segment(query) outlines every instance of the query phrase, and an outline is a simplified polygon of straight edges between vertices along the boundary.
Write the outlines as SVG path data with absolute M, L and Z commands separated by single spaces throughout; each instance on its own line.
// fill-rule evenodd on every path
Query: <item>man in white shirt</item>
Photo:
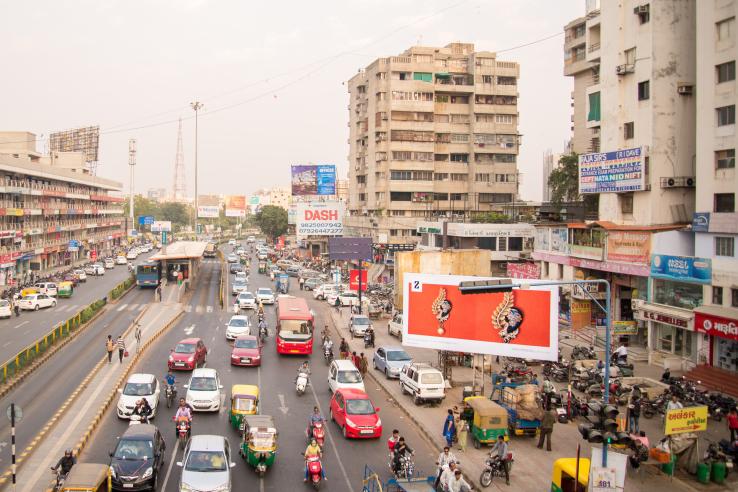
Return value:
M 454 454 L 450 450 L 449 446 L 445 446 L 442 451 L 439 455 L 437 461 L 438 469 L 438 473 L 435 484 L 437 486 L 439 482 L 445 468 L 447 468 L 450 463 L 458 461 Z
M 682 403 L 678 401 L 677 397 L 676 395 L 672 395 L 672 399 L 668 402 L 667 406 L 667 410 L 669 410 L 682 409 L 683 407 Z
M 448 488 L 448 492 L 467 492 L 471 491 L 471 487 L 464 479 L 461 474 L 461 470 L 457 469 L 454 472 L 454 476 L 449 479 Z
M 615 363 L 622 361 L 623 363 L 627 362 L 627 358 L 628 354 L 627 346 L 623 344 L 622 344 L 618 346 L 618 347 L 614 352 Z
M 455 471 L 457 471 L 456 464 L 454 461 L 450 461 L 443 469 L 439 477 L 439 482 L 440 483 L 436 484 L 441 486 L 436 488 L 441 491 L 446 492 L 449 490 L 449 482 L 454 476 Z

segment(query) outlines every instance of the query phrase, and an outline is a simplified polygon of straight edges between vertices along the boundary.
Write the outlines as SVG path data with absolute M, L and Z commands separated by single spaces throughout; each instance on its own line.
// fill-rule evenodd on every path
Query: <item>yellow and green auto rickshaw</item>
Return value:
M 555 461 L 553 466 L 551 488 L 551 492 L 586 492 L 588 489 L 588 485 L 590 465 L 590 460 L 586 458 L 580 458 L 578 466 L 578 479 L 574 479 L 577 474 L 577 458 L 560 458 Z
M 267 264 L 265 260 L 260 260 L 258 264 L 258 272 L 261 274 L 266 274 L 267 270 Z
M 267 415 L 248 415 L 243 417 L 243 425 L 242 439 L 239 452 L 248 464 L 251 465 L 260 476 L 264 476 L 268 468 L 274 464 L 277 446 L 277 431 L 272 417 Z
M 508 428 L 508 413 L 503 407 L 483 396 L 474 396 L 465 398 L 464 402 L 468 405 L 465 415 L 469 422 L 470 433 L 474 447 L 478 449 L 482 444 L 487 445 L 492 444 L 497 441 L 499 436 L 503 435 L 506 441 L 509 439 Z
M 73 293 L 74 287 L 73 282 L 69 281 L 63 281 L 58 283 L 57 290 L 57 297 L 62 298 L 62 297 L 67 298 L 71 297 Z
M 110 492 L 112 489 L 112 483 L 109 466 L 104 464 L 84 463 L 79 463 L 73 466 L 59 490 L 62 492 Z
M 36 294 L 40 292 L 39 288 L 35 287 L 26 287 L 20 291 L 20 296 L 21 298 L 29 295 Z
M 234 428 L 239 430 L 243 430 L 243 418 L 247 415 L 254 415 L 258 413 L 259 401 L 259 387 L 255 385 L 236 384 L 231 387 L 231 395 L 230 421 Z

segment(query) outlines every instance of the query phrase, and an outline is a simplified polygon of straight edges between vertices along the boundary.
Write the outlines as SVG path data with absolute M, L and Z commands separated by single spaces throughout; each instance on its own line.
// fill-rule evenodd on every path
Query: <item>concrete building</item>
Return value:
M 280 207 L 288 211 L 291 201 L 291 190 L 287 188 L 279 187 L 275 187 L 268 190 L 269 198 L 269 204 Z
M 345 204 L 347 204 L 349 200 L 349 179 L 337 179 L 336 184 L 336 198 Z
M 557 154 L 548 149 L 543 153 L 542 170 L 542 202 L 551 202 L 551 188 L 548 183 L 549 177 L 554 169 L 558 166 L 558 162 L 561 154 Z
M 518 88 L 519 66 L 516 62 L 498 60 L 495 53 L 483 51 L 476 52 L 473 44 L 453 43 L 441 48 L 415 46 L 399 55 L 376 60 L 349 80 L 349 215 L 345 221 L 347 235 L 372 236 L 378 244 L 403 244 L 417 242 L 417 220 L 440 216 L 457 217 L 469 216 L 478 211 L 496 210 L 499 204 L 514 201 L 517 188 L 517 158 L 520 141 L 518 130 Z
M 159 202 L 165 202 L 168 197 L 166 188 L 149 188 L 146 195 L 149 200 Z
M 82 154 L 75 152 L 60 152 L 46 157 L 36 151 L 36 135 L 26 132 L 0 132 L 0 289 L 30 280 L 46 271 L 87 259 L 92 254 L 102 257 L 111 253 L 124 235 L 123 198 L 116 195 L 123 188 L 120 183 L 90 175 Z

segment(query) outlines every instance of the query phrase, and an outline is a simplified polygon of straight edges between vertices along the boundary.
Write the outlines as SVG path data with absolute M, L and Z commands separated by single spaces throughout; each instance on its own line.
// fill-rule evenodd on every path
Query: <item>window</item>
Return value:
M 467 193 L 450 193 L 450 200 L 453 201 L 466 201 L 467 197 Z
M 638 16 L 640 24 L 644 24 L 649 22 L 650 18 L 650 5 L 647 3 L 642 5 L 635 7 L 635 12 Z
M 411 201 L 411 192 L 396 192 L 392 191 L 394 192 L 390 192 L 390 201 Z
M 398 236 L 399 234 L 399 230 L 397 229 L 390 229 L 390 236 Z
M 451 181 L 467 181 L 468 174 L 457 173 L 451 173 Z
M 729 62 L 723 63 L 716 66 L 717 84 L 721 83 L 735 80 L 735 61 L 731 61 Z
M 482 84 L 492 84 L 493 80 L 493 77 L 490 75 L 483 75 L 482 74 L 481 79 Z
M 383 201 L 385 197 L 385 192 L 375 192 L 375 200 L 379 201 Z
M 375 161 L 379 162 L 382 161 L 386 161 L 387 159 L 387 153 L 385 152 L 375 152 Z
M 624 60 L 626 65 L 632 66 L 635 64 L 636 60 L 636 48 L 634 47 L 624 51 Z
M 469 134 L 451 134 L 451 138 L 450 139 L 451 143 L 465 143 L 469 142 Z
M 715 238 L 715 255 L 717 256 L 734 257 L 734 237 L 723 237 L 719 236 Z
M 467 163 L 469 162 L 468 158 L 470 154 L 462 153 L 453 153 L 451 154 L 450 155 L 450 161 L 452 162 Z
M 447 173 L 435 173 L 434 176 L 434 180 L 437 181 L 447 181 L 449 178 L 449 174 Z
M 447 201 L 448 199 L 448 193 L 434 193 L 434 200 L 439 201 Z
M 716 151 L 715 154 L 715 161 L 716 169 L 730 169 L 735 168 L 735 149 L 724 149 L 726 150 Z
M 432 75 L 431 73 L 421 72 L 414 72 L 413 77 L 414 80 L 428 82 L 432 82 Z
M 500 85 L 511 85 L 513 86 L 517 84 L 516 78 L 515 77 L 503 76 L 498 76 L 497 79 L 497 84 Z
M 508 251 L 523 251 L 523 238 L 521 237 L 509 237 L 508 240 Z
M 412 179 L 416 181 L 432 181 L 433 179 L 433 172 L 431 171 L 413 171 L 412 174 Z
M 433 100 L 433 93 L 429 92 L 414 92 L 396 91 L 392 91 L 392 100 L 423 101 L 429 102 Z
M 645 81 L 638 83 L 638 101 L 646 100 L 650 99 L 650 81 Z
M 504 124 L 513 124 L 514 122 L 514 117 L 513 115 L 501 114 L 496 114 L 495 117 L 495 123 Z
M 592 93 L 588 95 L 589 104 L 588 121 L 600 121 L 600 117 L 601 113 L 600 108 L 600 91 Z
M 721 107 L 716 109 L 717 117 L 717 125 L 722 126 L 735 124 L 735 105 Z
M 621 213 L 625 215 L 626 214 L 633 215 L 633 193 L 626 193 L 624 194 L 618 194 L 618 198 L 620 203 Z
M 359 193 L 358 197 L 359 201 L 364 202 L 366 201 L 366 193 Z
M 718 286 L 713 286 L 712 289 L 712 304 L 715 305 L 722 305 L 723 292 L 723 288 Z
M 447 162 L 449 159 L 449 154 L 434 154 L 434 161 L 439 162 Z
M 477 173 L 475 176 L 475 181 L 478 182 L 489 182 L 490 180 L 490 175 L 486 173 Z
M 377 92 L 376 95 L 376 101 L 384 101 L 387 99 L 386 96 L 387 95 L 386 92 Z
M 449 121 L 449 115 L 447 114 L 435 114 L 434 117 L 435 122 L 440 123 L 448 123 Z
M 731 39 L 734 28 L 735 18 L 733 17 L 716 23 L 716 33 L 718 41 L 727 41 Z
M 629 123 L 625 123 L 623 128 L 624 130 L 624 139 L 628 140 L 634 138 L 634 122 L 627 122 Z
M 365 184 L 366 182 L 366 175 L 357 175 L 356 177 L 358 185 L 359 184 Z
M 390 179 L 393 180 L 410 180 L 412 179 L 412 175 L 411 171 L 405 171 L 391 170 L 390 173 Z
M 467 114 L 452 114 L 451 113 L 450 118 L 451 123 L 461 124 L 465 124 L 469 123 L 469 115 Z
M 495 116 L 497 115 L 491 114 L 475 114 L 475 121 L 479 123 L 494 123 L 495 121 Z
M 658 304 L 668 305 L 685 309 L 693 309 L 703 304 L 703 289 L 701 285 L 694 284 L 661 279 L 654 279 L 653 283 L 654 293 L 654 302 Z
M 735 193 L 719 193 L 714 195 L 714 212 L 723 213 L 730 213 L 735 212 Z
M 403 210 L 391 210 L 390 213 L 391 216 L 405 216 L 405 211 Z
M 732 288 L 731 291 L 731 306 L 734 307 L 738 307 L 738 289 Z

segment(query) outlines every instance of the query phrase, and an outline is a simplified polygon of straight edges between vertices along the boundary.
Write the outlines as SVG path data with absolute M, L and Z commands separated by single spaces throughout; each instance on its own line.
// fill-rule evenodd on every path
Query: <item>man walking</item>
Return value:
M 108 361 L 109 365 L 112 361 L 112 355 L 115 348 L 115 343 L 112 339 L 112 335 L 108 335 L 107 338 L 106 342 L 106 346 Z
M 362 376 L 362 378 L 364 378 L 367 372 L 368 368 L 368 360 L 363 352 L 361 352 L 359 358 L 359 364 L 358 368 Z
M 630 396 L 630 401 L 628 407 L 628 429 L 629 433 L 634 434 L 639 434 L 639 420 L 641 409 L 641 400 L 638 394 L 634 393 Z
M 116 345 L 118 349 L 119 358 L 119 362 L 122 364 L 123 359 L 125 351 L 125 343 L 122 335 L 119 335 L 119 336 L 116 341 Z
M 539 440 L 536 448 L 542 449 L 545 438 L 546 441 L 546 450 L 550 452 L 551 450 L 551 438 L 554 425 L 556 421 L 556 414 L 551 408 L 547 408 L 544 414 L 541 423 Z
M 304 277 L 300 277 L 299 280 L 299 286 L 300 290 L 304 290 L 304 284 L 305 280 Z

